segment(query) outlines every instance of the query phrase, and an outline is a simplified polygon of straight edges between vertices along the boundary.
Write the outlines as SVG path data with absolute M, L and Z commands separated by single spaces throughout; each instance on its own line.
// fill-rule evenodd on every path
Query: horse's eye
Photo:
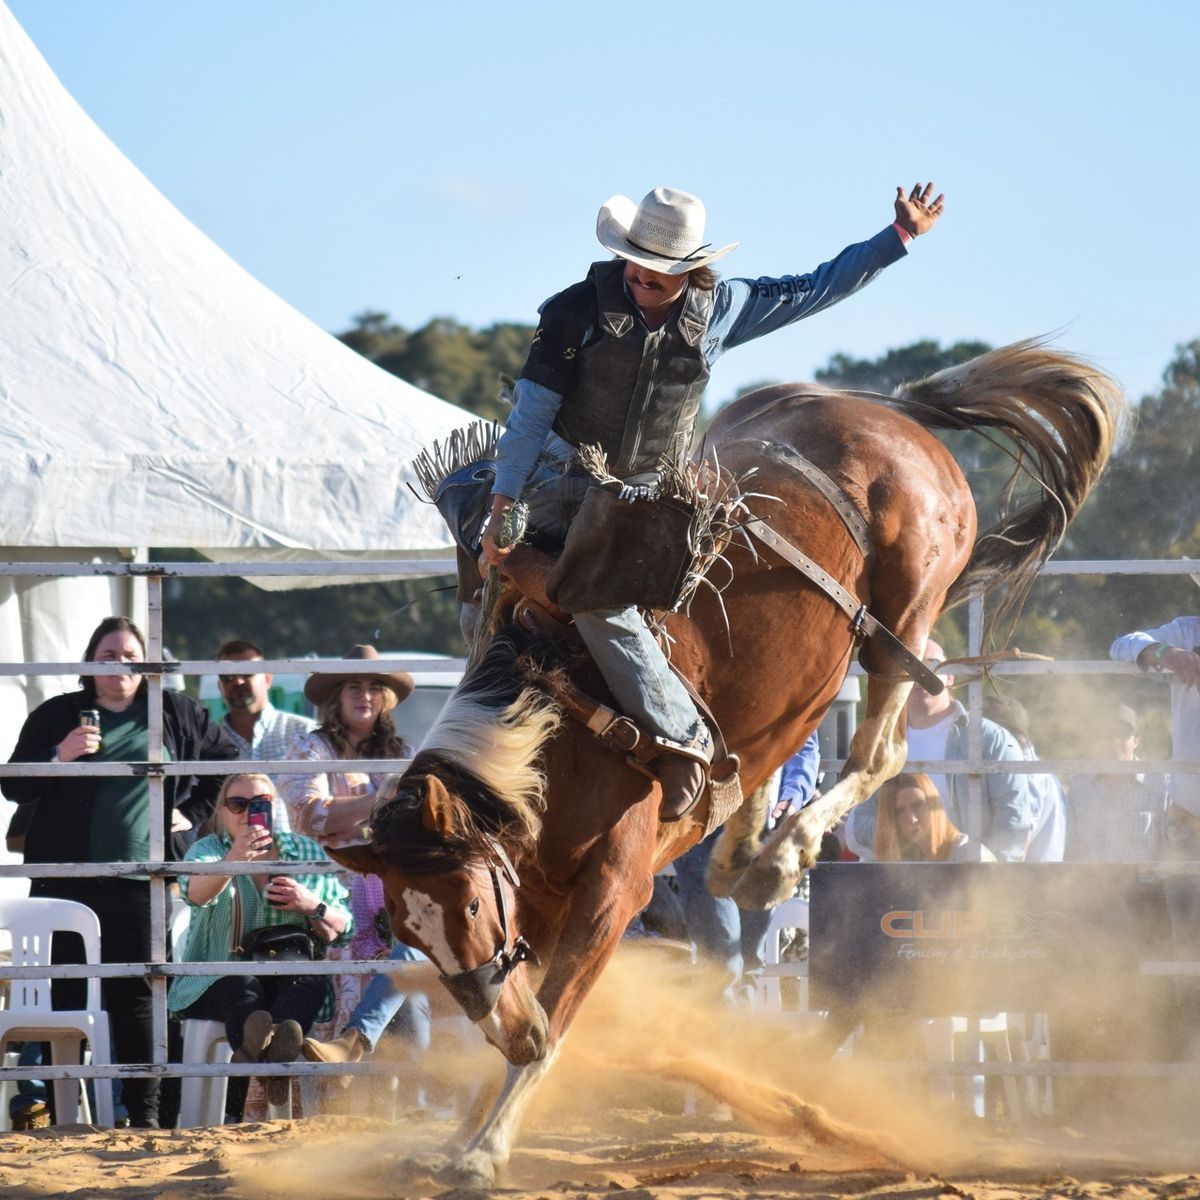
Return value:
M 480 907 L 480 899 L 474 898 L 468 907 L 468 912 L 470 917 L 473 918 L 477 917 Z

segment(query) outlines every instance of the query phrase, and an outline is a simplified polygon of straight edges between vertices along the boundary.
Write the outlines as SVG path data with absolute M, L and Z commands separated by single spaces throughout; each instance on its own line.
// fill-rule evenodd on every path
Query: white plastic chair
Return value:
M 181 1082 L 178 1128 L 190 1128 L 220 1126 L 224 1121 L 229 1076 L 214 1076 L 183 1076 Z M 232 1058 L 232 1050 L 227 1040 L 224 1025 L 221 1021 L 189 1018 L 181 1020 L 182 1038 L 181 1063 L 228 1064 Z M 181 960 L 185 949 L 190 925 L 191 907 L 185 902 L 172 913 L 171 924 L 173 956 L 177 962 Z M 316 1087 L 314 1079 L 302 1078 L 301 1094 L 306 1114 L 311 1115 L 316 1112 Z M 288 1119 L 292 1116 L 290 1095 L 285 1105 L 267 1107 L 269 1119 Z
M 780 963 L 780 950 L 781 934 L 784 929 L 801 929 L 808 935 L 809 927 L 809 901 L 798 897 L 781 902 L 772 910 L 765 941 L 764 968 L 758 977 L 754 1002 L 755 1011 L 777 1013 L 784 1012 L 779 979 L 786 977 L 796 979 L 799 990 L 799 1014 L 807 1014 L 809 1010 L 808 997 L 808 962 Z
M 1008 1015 L 1003 1013 L 973 1017 L 957 1016 L 921 1020 L 918 1024 L 926 1046 L 927 1060 L 932 1063 L 980 1062 L 989 1057 L 998 1062 L 1009 1063 L 1013 1062 Z M 986 1076 L 968 1076 L 971 1084 L 970 1103 L 976 1117 L 984 1117 L 986 1110 Z M 1017 1079 L 1009 1074 L 1001 1077 L 1009 1120 L 1018 1119 L 1020 1112 Z M 930 1076 L 930 1088 L 954 1100 L 962 1095 L 955 1087 L 961 1076 Z
M 222 1075 L 204 1077 L 184 1076 L 181 1081 L 180 1105 L 178 1128 L 191 1128 L 223 1125 L 224 1119 L 228 1077 Z M 226 1038 L 224 1025 L 221 1021 L 185 1018 L 182 1022 L 182 1063 L 224 1063 L 231 1062 L 232 1051 Z
M 89 1046 L 92 1063 L 105 1066 L 111 1063 L 109 1018 L 101 1006 L 99 978 L 88 978 L 85 1010 L 53 1010 L 49 979 L 11 979 L 7 1007 L 0 1012 L 0 1048 L 12 1041 L 44 1041 L 51 1044 L 53 1065 L 77 1064 L 84 1041 Z M 83 904 L 61 899 L 36 897 L 32 898 L 0 898 L 0 928 L 10 931 L 12 939 L 13 966 L 50 966 L 53 934 L 67 931 L 82 937 L 87 964 L 100 963 L 100 930 L 97 915 Z M 58 1080 L 53 1083 L 58 1123 L 74 1123 L 80 1119 L 81 1099 L 84 1113 L 88 1118 L 86 1086 L 75 1080 Z M 94 1080 L 98 1124 L 113 1126 L 112 1080 Z

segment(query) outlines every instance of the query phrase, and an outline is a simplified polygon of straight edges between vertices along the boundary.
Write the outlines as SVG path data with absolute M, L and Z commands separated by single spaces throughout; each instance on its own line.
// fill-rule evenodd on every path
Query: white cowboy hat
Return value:
M 601 244 L 617 256 L 658 272 L 670 275 L 683 274 L 716 261 L 737 247 L 736 241 L 712 252 L 704 242 L 705 207 L 696 196 L 672 188 L 658 187 L 646 195 L 639 206 L 623 195 L 611 197 L 599 210 L 596 232 Z

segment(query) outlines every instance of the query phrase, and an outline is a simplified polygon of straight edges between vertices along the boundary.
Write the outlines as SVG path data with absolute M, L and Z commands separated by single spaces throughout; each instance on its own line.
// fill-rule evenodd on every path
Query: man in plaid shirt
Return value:
M 249 673 L 241 675 L 220 675 L 217 680 L 227 711 L 221 725 L 240 750 L 240 758 L 259 761 L 287 760 L 289 744 L 294 737 L 309 732 L 316 727 L 316 722 L 308 717 L 278 710 L 270 702 L 269 691 L 273 678 L 269 673 Z M 261 662 L 265 656 L 260 647 L 246 639 L 231 639 L 222 644 L 217 653 L 217 661 Z M 272 815 L 274 830 L 289 831 L 291 827 L 286 804 L 277 797 Z

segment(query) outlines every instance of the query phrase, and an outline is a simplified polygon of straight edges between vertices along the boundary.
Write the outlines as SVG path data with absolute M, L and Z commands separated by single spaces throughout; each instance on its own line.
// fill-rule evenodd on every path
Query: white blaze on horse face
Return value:
M 429 896 L 414 889 L 406 888 L 401 895 L 406 910 L 405 927 L 421 945 L 425 947 L 428 954 L 444 975 L 453 975 L 465 969 L 451 949 L 445 926 L 445 913 L 443 907 Z

